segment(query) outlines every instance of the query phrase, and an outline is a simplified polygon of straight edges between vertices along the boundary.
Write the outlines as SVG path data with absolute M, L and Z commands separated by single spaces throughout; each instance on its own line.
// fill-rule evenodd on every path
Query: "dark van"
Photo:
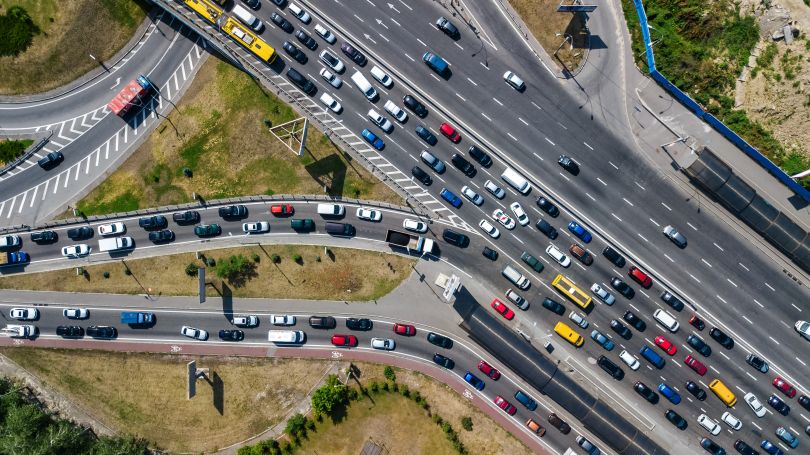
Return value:
M 325 226 L 326 232 L 331 235 L 344 236 L 355 236 L 355 229 L 352 225 L 347 223 L 327 222 Z
M 659 369 L 661 369 L 664 367 L 665 363 L 664 359 L 661 356 L 648 346 L 644 345 L 640 350 L 640 354 L 647 360 Z
M 296 231 L 301 232 L 308 232 L 314 230 L 315 226 L 313 219 L 291 219 L 291 228 Z
M 314 84 L 303 75 L 294 68 L 290 68 L 286 74 L 288 79 L 299 88 L 304 92 L 311 95 L 315 92 L 316 88 Z

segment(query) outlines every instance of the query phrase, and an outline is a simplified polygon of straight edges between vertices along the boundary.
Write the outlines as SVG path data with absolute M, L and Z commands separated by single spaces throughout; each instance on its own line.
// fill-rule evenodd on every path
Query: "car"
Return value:
M 559 417 L 555 413 L 551 413 L 548 417 L 548 420 L 551 425 L 556 428 L 562 433 L 566 435 L 570 433 L 571 429 L 570 425 L 568 424 Z
M 368 129 L 364 129 L 361 133 L 362 138 L 365 140 L 377 150 L 380 151 L 385 147 L 384 141 L 378 137 Z
M 526 425 L 529 429 L 540 437 L 544 436 L 546 432 L 545 428 L 532 419 L 528 419 L 526 422 Z
M 696 315 L 694 314 L 690 317 L 689 321 L 690 325 L 691 325 L 700 331 L 702 331 L 705 327 L 705 322 L 700 318 Z
M 673 404 L 677 405 L 682 401 L 681 396 L 672 388 L 665 383 L 658 384 L 658 391 Z
M 632 333 L 626 326 L 616 319 L 612 319 L 610 323 L 611 330 L 612 329 L 623 338 L 627 340 L 631 339 Z
M 626 350 L 622 350 L 619 355 L 620 359 L 629 367 L 633 370 L 638 370 L 640 366 L 640 362 L 634 355 L 630 353 Z
M 574 160 L 569 157 L 565 155 L 560 155 L 558 159 L 558 164 L 564 169 L 575 176 L 579 174 L 580 170 L 579 165 Z
M 512 71 L 507 71 L 502 75 L 505 82 L 511 86 L 516 90 L 520 92 L 524 91 L 526 87 L 524 81 Z
M 479 227 L 485 232 L 493 238 L 498 238 L 500 235 L 500 231 L 487 220 L 482 218 L 479 223 Z
M 610 262 L 617 266 L 617 267 L 622 268 L 625 266 L 626 262 L 625 258 L 614 249 L 610 246 L 606 246 L 602 252 L 603 256 L 607 258 Z
M 499 395 L 497 395 L 494 400 L 495 404 L 509 415 L 514 415 L 517 411 L 516 407 Z
M 382 70 L 382 69 L 375 65 L 371 68 L 370 73 L 373 78 L 386 88 L 390 89 L 393 85 L 393 81 L 391 77 Z
M 290 222 L 291 229 L 297 232 L 301 233 L 312 232 L 315 228 L 315 222 L 311 219 L 291 219 Z
M 317 88 L 315 84 L 306 77 L 300 72 L 294 68 L 289 68 L 286 73 L 287 79 L 302 91 L 309 95 L 313 95 L 317 92 Z
M 552 203 L 544 197 L 539 197 L 536 201 L 536 205 L 550 216 L 554 218 L 558 217 L 560 213 L 559 209 Z
M 92 237 L 94 232 L 93 229 L 87 226 L 81 226 L 83 227 L 72 228 L 67 230 L 67 236 L 72 240 L 81 240 L 88 239 Z
M 536 224 L 537 229 L 548 237 L 552 240 L 556 239 L 558 237 L 558 233 L 556 229 L 543 219 L 539 219 Z
M 414 112 L 418 117 L 423 118 L 427 115 L 428 111 L 424 105 L 418 101 L 411 95 L 405 95 L 403 98 L 403 103 L 406 107 Z
M 766 411 L 763 405 L 753 393 L 749 392 L 744 396 L 744 400 L 754 412 L 756 416 L 760 418 L 766 415 Z
M 331 337 L 331 342 L 334 346 L 341 347 L 356 347 L 358 343 L 356 336 L 352 335 L 336 334 Z
M 492 160 L 490 156 L 478 147 L 475 145 L 471 145 L 468 150 L 469 155 L 480 164 L 485 167 L 490 167 L 492 163 Z
M 569 258 L 561 251 L 557 247 L 551 244 L 546 248 L 545 252 L 562 266 L 566 268 L 570 266 L 571 262 L 570 258 Z
M 258 222 L 243 223 L 242 228 L 243 232 L 248 233 L 246 234 L 268 232 L 270 229 L 269 223 L 265 221 L 256 221 Z
M 794 328 L 796 332 L 804 338 L 810 341 L 810 322 L 799 320 L 794 324 Z
M 510 206 L 510 208 L 514 214 L 516 218 L 518 223 L 522 226 L 529 225 L 530 221 L 529 217 L 518 202 L 513 202 Z
M 687 390 L 696 397 L 699 401 L 703 401 L 706 399 L 707 395 L 706 391 L 701 388 L 698 384 L 692 381 L 687 381 L 685 384 Z
M 419 233 L 424 233 L 428 230 L 427 224 L 421 221 L 406 218 L 403 222 L 403 227 L 404 229 Z
M 789 431 L 782 426 L 781 426 L 776 429 L 775 434 L 784 442 L 789 446 L 794 449 L 798 447 L 799 442 L 798 438 Z
M 516 400 L 523 405 L 530 411 L 535 411 L 537 408 L 537 402 L 528 395 L 522 391 L 520 390 L 515 392 L 514 396 Z
M 373 326 L 372 320 L 365 318 L 346 318 L 346 327 L 352 330 L 357 330 L 364 331 L 371 330 Z
M 117 335 L 117 328 L 110 326 L 89 326 L 86 330 L 86 335 L 95 338 L 115 338 Z
M 487 180 L 484 185 L 484 188 L 492 194 L 499 199 L 503 199 L 506 193 L 503 189 L 496 184 L 490 180 Z
M 732 430 L 739 431 L 742 427 L 742 421 L 734 416 L 730 412 L 726 411 L 721 416 L 721 420 L 729 426 Z
M 271 314 L 270 319 L 272 324 L 278 326 L 292 326 L 296 324 L 296 317 L 292 315 L 280 314 Z
M 84 336 L 84 329 L 79 326 L 69 326 L 59 325 L 56 329 L 56 335 L 61 336 L 67 338 L 79 338 Z
M 767 453 L 771 455 L 784 455 L 784 452 L 775 445 L 765 438 L 761 443 L 760 447 Z
M 393 324 L 393 330 L 395 334 L 406 336 L 414 336 L 416 333 L 416 328 L 412 325 L 397 323 Z
M 395 340 L 386 338 L 379 338 L 375 337 L 371 339 L 371 347 L 375 349 L 385 350 L 390 351 L 395 349 L 396 345 Z
M 628 275 L 639 284 L 646 289 L 649 289 L 652 285 L 652 281 L 650 277 L 645 273 L 635 266 L 631 266 L 629 269 Z
M 341 51 L 353 61 L 357 64 L 362 67 L 367 63 L 367 59 L 364 55 L 347 42 L 343 42 L 341 45 Z
M 437 144 L 438 140 L 435 135 L 432 134 L 429 129 L 421 125 L 415 128 L 415 131 L 418 137 L 422 139 L 431 146 L 435 146 Z
M 464 380 L 470 384 L 476 389 L 480 391 L 484 389 L 485 385 L 484 381 L 472 374 L 468 370 L 464 376 Z
M 453 369 L 455 364 L 453 360 L 437 353 L 435 353 L 433 357 L 433 361 L 439 365 L 448 369 Z
M 440 196 L 454 207 L 459 208 L 462 204 L 462 200 L 456 195 L 451 191 L 446 188 L 442 188 L 440 192 Z
M 561 304 L 549 298 L 544 298 L 543 303 L 542 301 L 542 306 L 550 311 L 559 315 L 563 315 L 565 312 L 565 307 Z
M 334 34 L 322 25 L 317 23 L 314 28 L 315 33 L 319 36 L 325 41 L 329 44 L 333 44 L 336 42 L 336 38 Z
M 386 133 L 390 133 L 393 129 L 393 124 L 386 118 L 375 110 L 374 109 L 370 109 L 367 114 L 368 118 L 376 125 Z
M 466 176 L 471 178 L 475 176 L 477 172 L 474 166 L 467 160 L 461 155 L 456 153 L 452 155 L 451 159 L 451 163 L 458 169 L 463 172 Z
M 226 219 L 231 218 L 239 218 L 247 216 L 248 212 L 247 208 L 243 205 L 232 205 L 230 206 L 219 207 L 218 212 L 219 216 Z
M 611 351 L 615 345 L 613 341 L 608 337 L 604 334 L 598 330 L 593 330 L 590 335 L 593 340 L 603 348 L 608 351 Z
M 359 219 L 376 222 L 379 222 L 382 218 L 382 213 L 378 210 L 369 209 L 360 207 L 362 208 L 357 208 L 356 213 L 356 217 Z
M 438 174 L 441 174 L 445 172 L 446 168 L 445 164 L 440 160 L 430 153 L 423 150 L 420 154 L 420 159 Z
M 675 426 L 679 429 L 683 431 L 688 427 L 688 423 L 679 414 L 672 410 L 667 410 L 665 414 L 666 419 Z
M 259 320 L 257 316 L 253 315 L 234 315 L 232 321 L 233 324 L 239 327 L 243 327 L 250 328 L 258 326 Z
M 592 265 L 593 261 L 593 257 L 590 253 L 577 243 L 572 243 L 569 247 L 569 252 L 584 264 L 588 266 Z
M 597 363 L 600 367 L 612 377 L 617 380 L 622 380 L 624 377 L 624 371 L 620 367 L 604 356 L 600 356 Z
M 432 179 L 429 174 L 428 174 L 418 166 L 414 166 L 411 171 L 413 176 L 417 178 L 420 182 L 427 186 L 432 185 Z
M 168 222 L 165 216 L 159 215 L 150 216 L 139 218 L 138 223 L 140 227 L 148 231 L 151 230 L 157 230 L 166 228 L 168 226 Z
M 487 258 L 493 261 L 497 260 L 499 255 L 498 252 L 488 247 L 484 247 L 482 251 L 482 255 Z
M 60 163 L 64 158 L 63 154 L 60 151 L 48 152 L 43 158 L 42 158 L 37 161 L 37 164 L 43 169 L 47 170 L 54 167 Z
M 663 336 L 657 336 L 654 340 L 656 345 L 667 353 L 668 355 L 673 356 L 677 351 L 676 345 L 671 342 Z
M 604 289 L 600 284 L 596 283 L 593 283 L 590 289 L 595 295 L 607 305 L 613 305 L 615 302 L 615 297 Z
M 457 27 L 448 19 L 441 15 L 435 22 L 437 28 L 453 39 L 457 39 L 460 37 L 460 33 Z
M 175 239 L 175 234 L 172 230 L 164 229 L 165 230 L 155 231 L 149 232 L 148 239 L 154 243 L 159 243 L 170 242 Z
M 702 438 L 700 443 L 703 448 L 708 452 L 713 455 L 726 455 L 726 451 L 720 446 L 709 438 Z
M 19 307 L 10 309 L 9 313 L 9 317 L 13 319 L 22 320 L 35 320 L 39 318 L 39 313 L 38 309 L 29 307 Z
M 310 326 L 317 329 L 334 329 L 337 325 L 334 317 L 330 316 L 310 316 L 308 321 Z
M 505 319 L 510 320 L 514 319 L 515 314 L 512 310 L 507 307 L 503 302 L 496 298 L 491 303 L 491 307 L 497 312 L 502 315 Z
M 505 213 L 502 209 L 498 208 L 493 211 L 491 215 L 493 219 L 501 224 L 506 228 L 510 230 L 514 229 L 516 225 L 515 221 Z
M 270 206 L 270 213 L 275 216 L 279 217 L 283 217 L 290 216 L 294 214 L 294 207 L 290 204 L 275 204 Z
M 745 455 L 758 455 L 760 454 L 749 445 L 743 441 L 738 439 L 734 442 L 734 447 L 740 454 Z
M 589 326 L 589 322 L 586 320 L 584 316 L 572 310 L 568 317 L 571 320 L 580 327 L 584 329 L 585 329 Z
M 244 339 L 244 331 L 236 329 L 221 329 L 218 333 L 219 338 L 225 341 L 240 341 Z
M 194 234 L 200 237 L 206 237 L 217 236 L 221 234 L 221 227 L 216 224 L 211 224 L 209 225 L 205 224 L 195 226 L 194 230 Z
M 764 359 L 752 353 L 746 357 L 746 362 L 754 368 L 762 373 L 767 373 L 769 370 L 769 365 Z
M 646 323 L 639 317 L 634 313 L 629 310 L 624 313 L 623 318 L 626 321 L 630 324 L 637 330 L 641 332 L 645 331 L 646 327 Z
M 58 240 L 58 234 L 54 231 L 45 230 L 47 231 L 32 232 L 30 235 L 30 241 L 40 244 L 53 243 Z
M 298 29 L 295 33 L 296 38 L 306 47 L 311 50 L 316 50 L 318 46 L 317 42 L 307 33 L 303 30 Z
M 780 390 L 782 392 L 789 398 L 794 398 L 796 394 L 796 389 L 780 376 L 777 376 L 772 382 L 773 386 Z
M 810 411 L 810 397 L 809 397 L 805 395 L 801 395 L 797 400 L 800 405 L 807 410 Z
M 469 186 L 464 185 L 461 190 L 462 195 L 463 195 L 476 205 L 479 206 L 483 204 L 484 198 L 469 187 Z
M 343 82 L 341 78 L 326 68 L 321 68 L 319 72 L 320 76 L 331 85 L 336 88 L 340 88 Z M 342 107 L 329 93 L 323 93 L 320 98 L 321 102 L 327 106 L 334 112 L 339 113 Z
M 618 277 L 615 276 L 611 278 L 611 286 L 616 290 L 622 295 L 628 299 L 632 299 L 635 295 L 635 290 Z
M 126 227 L 124 223 L 120 222 L 114 222 L 114 223 L 99 225 L 98 230 L 99 235 L 104 236 L 114 236 L 122 234 L 126 232 Z
M 703 376 L 706 374 L 707 370 L 706 366 L 699 361 L 691 355 L 687 355 L 684 360 L 684 363 L 696 372 L 701 376 Z
M 187 211 L 174 213 L 173 212 L 172 217 L 174 222 L 181 225 L 190 224 L 197 224 L 200 220 L 200 216 L 199 212 L 192 210 Z
M 63 310 L 63 316 L 69 319 L 86 319 L 89 317 L 89 313 L 88 309 L 84 308 L 67 308 Z
M 289 11 L 303 23 L 307 24 L 311 21 L 311 17 L 308 12 L 304 10 L 299 6 L 291 2 L 288 7 Z
M 399 122 L 402 123 L 406 122 L 408 117 L 405 111 L 398 106 L 390 100 L 387 100 L 384 105 L 385 112 L 386 111 Z
M 461 140 L 461 136 L 453 126 L 446 122 L 443 122 L 440 126 L 440 132 L 452 142 L 455 143 L 459 143 Z
M 480 360 L 477 366 L 479 370 L 492 380 L 498 380 L 501 376 L 500 371 L 493 367 L 484 360 Z
M 208 339 L 208 332 L 204 330 L 195 328 L 188 326 L 183 325 L 181 329 L 180 334 L 184 336 L 197 340 L 204 341 Z
M 280 15 L 275 12 L 271 14 L 271 21 L 284 31 L 288 33 L 292 33 L 294 29 L 291 23 L 284 18 Z
M 659 401 L 659 395 L 652 389 L 647 386 L 643 383 L 637 380 L 633 387 L 634 391 L 637 393 L 650 403 L 653 404 L 657 404 Z
M 714 327 L 709 332 L 710 336 L 722 346 L 727 349 L 732 349 L 734 346 L 734 340 L 718 328 Z
M 433 332 L 429 332 L 427 336 L 427 341 L 437 346 L 441 347 L 445 349 L 451 349 L 453 346 L 453 342 L 450 338 L 437 334 Z
M 74 244 L 62 248 L 62 255 L 67 258 L 79 258 L 90 254 L 91 248 L 86 244 Z
M 590 243 L 592 239 L 592 235 L 580 225 L 575 221 L 571 220 L 568 225 L 568 230 L 576 236 L 586 243 Z
M 521 259 L 534 270 L 539 273 L 545 268 L 541 261 L 529 253 L 525 251 L 521 254 Z
M 592 443 L 583 436 L 579 435 L 576 439 L 577 444 L 589 455 L 600 455 L 600 450 Z
M 443 240 L 447 242 L 460 248 L 465 248 L 469 245 L 470 241 L 469 237 L 467 235 L 454 231 L 450 229 L 443 229 L 442 236 Z
M 684 307 L 684 303 L 674 295 L 668 291 L 663 291 L 660 296 L 661 300 L 669 305 L 677 311 L 681 311 Z
M 687 241 L 684 235 L 679 232 L 676 228 L 670 225 L 666 225 L 663 230 L 663 234 L 673 242 L 677 246 L 683 250 L 687 245 Z

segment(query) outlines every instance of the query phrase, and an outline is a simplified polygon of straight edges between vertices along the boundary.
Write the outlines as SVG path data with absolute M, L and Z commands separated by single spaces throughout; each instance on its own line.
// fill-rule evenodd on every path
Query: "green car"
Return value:
M 315 229 L 315 222 L 311 219 L 291 219 L 291 228 L 296 231 L 302 232 L 306 232 L 311 231 Z
M 542 262 L 532 255 L 524 251 L 521 256 L 521 259 L 538 273 L 544 269 Z
M 194 228 L 194 232 L 196 236 L 203 237 L 216 236 L 221 234 L 221 227 L 216 224 L 212 224 L 208 225 L 199 225 Z

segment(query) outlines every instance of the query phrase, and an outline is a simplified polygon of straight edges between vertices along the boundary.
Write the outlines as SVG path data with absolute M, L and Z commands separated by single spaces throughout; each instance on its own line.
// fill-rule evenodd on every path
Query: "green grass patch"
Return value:
M 0 163 L 7 164 L 11 162 L 22 154 L 27 148 L 33 144 L 33 140 L 7 140 L 5 141 L 0 141 Z

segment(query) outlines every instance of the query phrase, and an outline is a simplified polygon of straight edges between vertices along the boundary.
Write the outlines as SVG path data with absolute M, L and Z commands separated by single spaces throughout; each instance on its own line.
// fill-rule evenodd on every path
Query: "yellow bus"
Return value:
M 184 0 L 184 3 L 205 19 L 215 25 L 217 25 L 217 21 L 223 13 L 223 10 L 208 0 Z
M 572 329 L 566 324 L 562 322 L 558 322 L 554 328 L 555 332 L 567 341 L 576 347 L 582 346 L 584 342 L 584 338 L 577 332 Z
M 592 305 L 592 298 L 578 287 L 569 279 L 561 274 L 558 274 L 551 283 L 554 288 L 564 295 L 570 300 L 578 305 L 587 312 L 591 311 Z
M 725 404 L 729 407 L 733 407 L 737 403 L 737 398 L 723 382 L 718 379 L 714 379 L 709 385 L 710 390 Z
M 272 63 L 277 57 L 274 48 L 268 44 L 235 20 L 229 17 L 222 29 L 224 31 L 258 57 L 265 62 Z

